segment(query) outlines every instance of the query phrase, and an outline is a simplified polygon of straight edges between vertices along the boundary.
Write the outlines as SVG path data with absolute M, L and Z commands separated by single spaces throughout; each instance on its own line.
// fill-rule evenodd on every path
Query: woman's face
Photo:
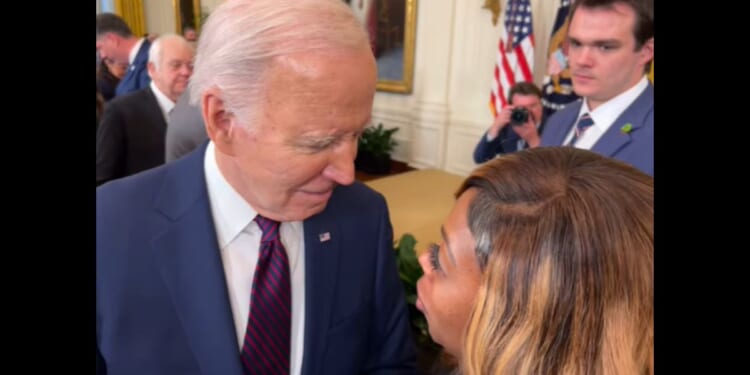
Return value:
M 118 78 L 122 79 L 126 73 L 127 68 L 127 64 L 122 64 L 114 62 L 109 60 L 105 60 L 107 67 L 112 74 Z
M 417 284 L 418 298 L 416 307 L 424 313 L 428 323 L 430 334 L 434 341 L 442 345 L 446 351 L 457 357 L 461 356 L 461 348 L 465 330 L 481 280 L 481 273 L 475 252 L 476 242 L 468 227 L 467 214 L 469 205 L 477 192 L 473 188 L 466 191 L 459 197 L 441 229 L 443 240 L 440 245 L 433 245 L 418 258 L 424 274 Z

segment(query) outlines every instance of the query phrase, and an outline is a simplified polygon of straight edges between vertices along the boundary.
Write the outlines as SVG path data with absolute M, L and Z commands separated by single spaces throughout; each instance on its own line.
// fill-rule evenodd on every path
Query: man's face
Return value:
M 574 14 L 569 26 L 568 36 L 569 42 L 568 58 L 570 63 L 574 90 L 578 95 L 588 98 L 588 106 L 592 109 L 634 86 L 644 74 L 644 65 L 653 58 L 654 46 L 653 38 L 646 42 L 639 50 L 635 51 L 636 41 L 633 33 L 636 19 L 635 11 L 629 7 L 617 2 L 612 8 L 578 8 Z
M 129 64 L 129 51 L 124 51 L 121 42 L 122 38 L 113 33 L 104 33 L 97 38 L 96 43 L 96 48 L 102 60 L 110 61 L 111 62 L 125 65 Z
M 197 35 L 195 30 L 189 29 L 184 32 L 184 37 L 187 41 L 191 42 L 195 42 L 197 39 Z
M 161 59 L 155 63 L 159 64 L 158 68 L 151 63 L 148 64 L 148 68 L 149 74 L 157 87 L 175 103 L 185 90 L 193 70 L 193 61 L 194 51 L 188 46 L 176 40 L 171 40 L 167 39 L 162 41 Z
M 232 140 L 227 153 L 233 154 L 228 161 L 230 165 L 222 170 L 238 192 L 262 215 L 280 221 L 302 220 L 323 211 L 336 185 L 350 185 L 354 180 L 354 160 L 357 152 L 358 138 L 370 119 L 376 83 L 376 68 L 373 56 L 368 48 L 359 51 L 328 55 L 307 53 L 276 58 L 266 76 L 264 96 L 261 100 L 258 118 L 248 124 L 241 124 L 235 116 L 232 120 Z
M 459 357 L 461 356 L 461 346 L 477 293 L 481 284 L 482 273 L 476 255 L 476 241 L 469 228 L 467 218 L 469 205 L 477 194 L 473 188 L 466 191 L 459 197 L 441 229 L 444 241 L 438 246 L 434 246 L 419 256 L 419 262 L 424 272 L 417 284 L 418 297 L 417 308 L 424 312 L 432 339 L 443 346 L 447 352 Z
M 516 92 L 511 99 L 513 107 L 522 107 L 526 108 L 533 117 L 535 123 L 541 122 L 543 107 L 541 103 L 541 99 L 537 96 L 533 94 L 528 95 L 517 93 Z

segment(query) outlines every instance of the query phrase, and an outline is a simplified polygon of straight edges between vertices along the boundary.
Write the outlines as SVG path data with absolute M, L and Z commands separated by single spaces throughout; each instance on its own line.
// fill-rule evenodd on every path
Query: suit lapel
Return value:
M 649 84 L 645 90 L 636 99 L 613 123 L 592 148 L 593 151 L 606 155 L 611 156 L 615 155 L 620 149 L 632 141 L 632 137 L 631 133 L 636 131 L 643 126 L 645 116 L 653 109 L 653 87 Z M 632 129 L 628 132 L 623 132 L 621 128 L 627 124 L 631 124 Z
M 150 87 L 146 88 L 141 91 L 144 92 L 144 103 L 142 110 L 151 118 L 155 120 L 154 124 L 158 124 L 158 129 L 153 129 L 155 134 L 157 134 L 163 139 L 166 135 L 166 130 L 167 124 L 164 115 L 156 97 Z
M 569 104 L 572 109 L 561 114 L 567 117 L 562 119 L 557 123 L 561 124 L 565 124 L 568 126 L 564 126 L 556 133 L 556 139 L 551 140 L 553 141 L 552 146 L 559 146 L 566 145 L 562 142 L 564 142 L 566 137 L 571 130 L 577 123 L 577 118 L 581 108 L 582 104 L 581 99 Z M 550 131 L 551 129 L 546 130 Z
M 309 374 L 320 373 L 320 360 L 324 355 L 326 348 L 327 331 L 333 306 L 333 299 L 338 272 L 339 254 L 341 249 L 339 229 L 328 210 L 309 219 L 304 222 L 305 260 L 306 264 L 305 287 L 306 292 L 305 301 L 305 325 L 304 352 L 302 368 L 302 373 Z
M 204 144 L 202 152 L 195 152 L 183 160 L 166 176 L 161 192 L 157 198 L 155 208 L 171 220 L 172 224 L 153 240 L 156 259 L 163 280 L 175 306 L 175 311 L 203 374 L 241 375 L 242 371 L 234 324 L 226 284 L 208 199 L 203 168 Z

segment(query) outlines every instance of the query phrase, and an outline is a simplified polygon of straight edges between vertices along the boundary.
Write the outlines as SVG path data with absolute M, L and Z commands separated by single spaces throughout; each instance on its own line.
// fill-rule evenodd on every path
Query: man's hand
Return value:
M 491 126 L 488 131 L 488 135 L 489 139 L 495 139 L 498 135 L 501 130 L 510 122 L 510 116 L 512 111 L 514 107 L 512 105 L 508 105 L 503 109 L 499 112 Z

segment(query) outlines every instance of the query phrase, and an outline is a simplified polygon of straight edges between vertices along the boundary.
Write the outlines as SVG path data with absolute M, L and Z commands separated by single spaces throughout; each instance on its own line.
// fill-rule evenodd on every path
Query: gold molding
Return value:
M 376 87 L 378 91 L 401 93 L 411 93 L 413 88 L 413 80 L 415 52 L 416 18 L 417 0 L 405 0 L 405 22 L 403 64 L 403 71 L 402 80 L 378 80 Z
M 492 23 L 494 27 L 495 25 L 496 27 L 499 16 L 501 9 L 501 5 L 499 0 L 485 0 L 485 4 L 481 7 L 484 9 L 488 9 L 492 14 Z
M 176 32 L 178 35 L 182 35 L 182 23 L 180 13 L 181 7 L 180 0 L 172 0 L 173 6 L 175 13 L 175 18 Z M 201 7 L 200 0 L 192 0 L 193 5 L 194 21 L 195 29 L 198 34 L 200 32 L 201 14 Z

